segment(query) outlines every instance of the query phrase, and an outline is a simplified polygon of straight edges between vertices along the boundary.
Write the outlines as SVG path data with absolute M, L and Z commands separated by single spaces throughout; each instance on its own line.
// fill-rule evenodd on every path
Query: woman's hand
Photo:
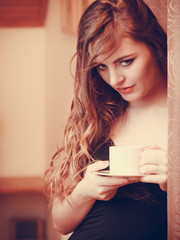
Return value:
M 83 196 L 86 196 L 88 199 L 103 200 L 107 201 L 114 197 L 116 193 L 118 188 L 132 182 L 127 179 L 128 178 L 109 176 L 102 176 L 95 173 L 98 171 L 104 169 L 109 166 L 109 161 L 98 161 L 88 166 L 84 177 L 82 181 L 79 183 L 78 190 L 81 191 L 81 195 L 83 192 Z
M 145 147 L 143 152 L 142 157 L 140 161 L 140 173 L 144 174 L 146 175 L 141 178 L 141 182 L 152 183 L 156 183 L 160 185 L 160 187 L 163 191 L 167 191 L 167 153 L 159 147 L 157 146 L 152 146 L 150 147 Z

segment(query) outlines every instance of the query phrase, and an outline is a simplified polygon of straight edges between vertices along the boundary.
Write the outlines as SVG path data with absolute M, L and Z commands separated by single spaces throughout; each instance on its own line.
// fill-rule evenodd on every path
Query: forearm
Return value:
M 73 231 L 81 222 L 91 209 L 95 202 L 95 199 L 92 199 L 86 196 L 81 193 L 80 188 L 81 183 L 79 183 L 71 194 L 61 203 L 57 198 L 54 202 L 52 210 L 52 213 L 54 228 L 58 231 L 63 234 L 67 234 Z

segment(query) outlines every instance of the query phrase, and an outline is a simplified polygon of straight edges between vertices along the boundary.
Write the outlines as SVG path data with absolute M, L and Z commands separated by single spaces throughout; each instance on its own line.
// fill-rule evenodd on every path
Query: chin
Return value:
M 143 98 L 139 97 L 135 97 L 137 98 L 133 97 L 123 97 L 124 100 L 130 103 L 134 103 L 139 101 Z

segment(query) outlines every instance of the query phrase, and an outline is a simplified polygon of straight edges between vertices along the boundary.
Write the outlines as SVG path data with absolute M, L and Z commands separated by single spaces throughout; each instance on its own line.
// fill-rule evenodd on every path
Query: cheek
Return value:
M 134 70 L 134 78 L 136 81 L 138 83 L 145 87 L 151 87 L 153 85 L 154 79 L 154 68 L 152 68 L 152 63 L 151 65 L 150 61 L 141 61 L 138 66 Z
M 152 64 L 148 64 L 146 70 L 144 74 L 145 74 L 145 82 L 147 87 L 152 88 L 155 86 L 156 82 L 156 69 L 154 65 Z
M 146 71 L 145 72 L 143 68 L 135 68 L 137 69 L 133 69 L 135 70 L 131 72 L 131 78 L 133 81 L 135 83 L 139 85 L 144 85 L 146 81 L 147 78 Z

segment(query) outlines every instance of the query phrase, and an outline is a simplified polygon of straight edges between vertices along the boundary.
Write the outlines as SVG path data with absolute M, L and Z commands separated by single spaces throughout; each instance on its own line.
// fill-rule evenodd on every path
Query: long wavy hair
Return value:
M 148 6 L 141 0 L 96 0 L 87 8 L 81 18 L 78 29 L 78 37 L 76 55 L 76 69 L 74 85 L 74 96 L 70 113 L 64 133 L 64 142 L 62 148 L 59 149 L 53 158 L 50 166 L 45 173 L 46 189 L 47 194 L 51 200 L 57 197 L 62 201 L 71 193 L 77 184 L 84 176 L 87 165 L 96 160 L 93 157 L 95 151 L 105 142 L 110 139 L 112 127 L 117 117 L 123 116 L 126 111 L 128 104 L 119 94 L 100 77 L 96 69 L 95 59 L 100 55 L 106 53 L 112 54 L 121 42 L 122 38 L 129 37 L 135 40 L 143 42 L 151 48 L 163 73 L 166 75 L 167 53 L 167 44 L 166 33 L 159 24 L 156 18 Z

